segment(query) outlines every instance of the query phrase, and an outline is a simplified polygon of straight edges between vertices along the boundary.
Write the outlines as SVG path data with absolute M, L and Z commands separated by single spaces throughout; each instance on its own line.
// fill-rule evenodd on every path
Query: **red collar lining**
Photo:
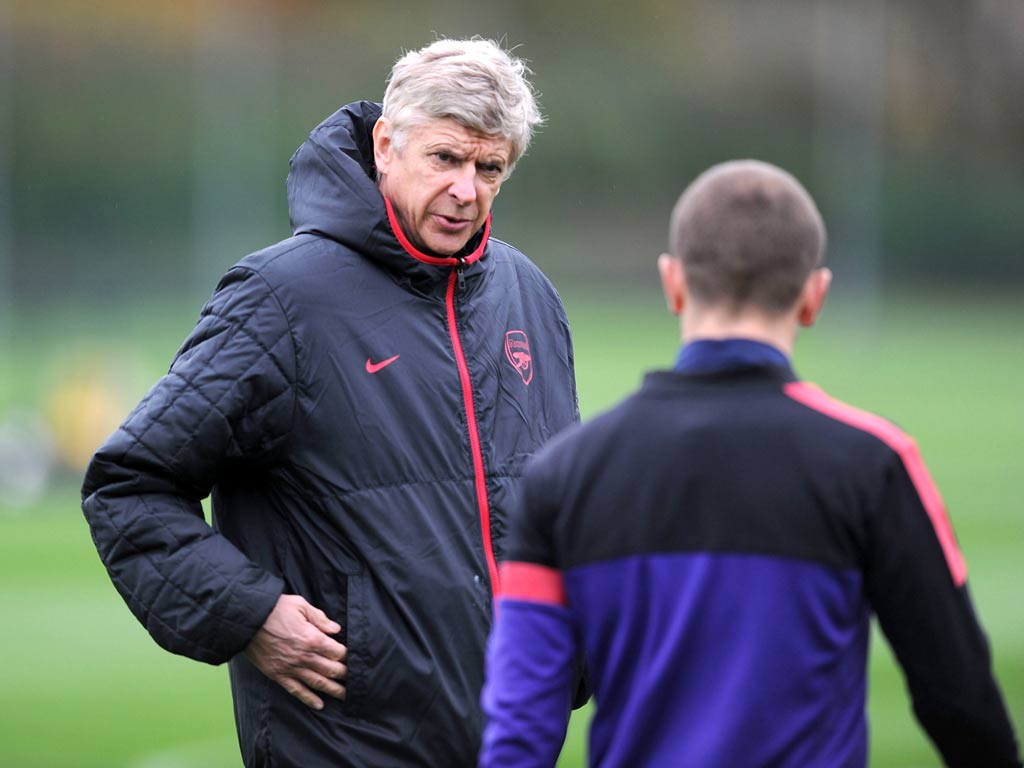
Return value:
M 432 256 L 424 253 L 412 245 L 402 229 L 395 214 L 390 200 L 384 197 L 388 219 L 392 229 L 404 250 L 411 256 L 419 261 L 436 266 L 456 266 L 461 260 L 454 257 L 442 257 Z M 491 213 L 488 213 L 484 226 L 484 232 L 480 243 L 476 249 L 461 261 L 466 264 L 470 264 L 480 259 L 488 241 L 491 225 Z

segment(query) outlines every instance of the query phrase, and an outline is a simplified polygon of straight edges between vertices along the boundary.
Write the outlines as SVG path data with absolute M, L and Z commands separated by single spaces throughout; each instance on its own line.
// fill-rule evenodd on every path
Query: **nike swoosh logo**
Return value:
M 367 358 L 365 366 L 367 372 L 373 374 L 378 372 L 398 359 L 401 355 L 396 355 L 377 363 L 373 363 L 370 358 Z

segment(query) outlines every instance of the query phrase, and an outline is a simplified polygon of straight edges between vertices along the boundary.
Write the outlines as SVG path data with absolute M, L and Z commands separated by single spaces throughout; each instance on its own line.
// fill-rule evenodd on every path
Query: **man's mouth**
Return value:
M 432 216 L 435 222 L 443 231 L 456 232 L 461 231 L 472 224 L 472 220 L 464 218 L 444 215 L 435 213 Z

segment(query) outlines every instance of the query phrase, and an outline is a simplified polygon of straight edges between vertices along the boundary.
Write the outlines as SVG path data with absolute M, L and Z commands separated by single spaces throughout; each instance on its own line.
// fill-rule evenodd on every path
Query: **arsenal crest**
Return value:
M 506 332 L 505 339 L 505 353 L 509 362 L 517 371 L 526 385 L 530 385 L 533 375 L 533 367 L 528 338 L 525 332 L 520 330 L 511 330 Z

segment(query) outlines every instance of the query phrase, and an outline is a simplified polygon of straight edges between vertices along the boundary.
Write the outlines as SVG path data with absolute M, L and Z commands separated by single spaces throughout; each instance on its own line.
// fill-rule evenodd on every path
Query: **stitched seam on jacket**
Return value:
M 238 269 L 248 271 L 261 280 L 273 298 L 285 322 L 292 349 L 292 357 L 294 361 L 294 378 L 290 378 L 280 365 L 278 368 L 287 384 L 290 384 L 293 389 L 297 390 L 300 385 L 299 345 L 288 314 L 275 289 L 261 273 L 246 267 L 238 267 Z M 290 436 L 294 430 L 294 426 L 298 418 L 298 407 L 299 399 L 297 391 L 293 399 L 292 416 L 286 434 Z M 268 260 L 268 264 L 295 250 L 306 245 L 305 243 L 300 243 Z M 281 337 L 274 341 L 275 346 Z
M 189 436 L 194 438 L 208 418 L 215 412 L 223 418 L 231 433 L 231 439 L 234 445 L 239 446 L 232 423 L 227 417 L 220 404 L 235 391 L 231 386 L 223 392 L 216 402 L 211 401 L 209 397 L 202 394 L 193 381 L 182 374 L 172 369 L 167 376 L 175 376 L 183 385 L 156 414 L 152 416 L 142 430 L 137 433 L 131 431 L 126 424 L 121 428 L 133 439 L 122 453 L 122 460 L 129 455 L 133 447 L 137 444 L 145 448 L 166 471 L 173 475 L 172 463 L 176 463 L 178 457 L 185 446 L 184 441 L 171 457 L 164 457 L 144 441 L 144 437 L 148 431 L 159 423 L 167 412 L 188 390 L 201 396 L 211 407 L 198 423 Z M 288 383 L 293 383 L 266 346 L 245 326 L 256 312 L 263 306 L 266 296 L 232 329 L 234 333 L 224 336 L 220 346 L 210 352 L 206 358 L 207 362 L 220 353 L 236 332 L 243 332 L 259 347 L 263 354 L 257 357 L 249 367 L 235 378 L 242 378 L 264 359 L 269 357 L 277 370 Z M 274 339 L 270 346 L 275 346 L 288 332 L 284 331 Z M 228 320 L 224 316 L 210 309 L 206 315 Z M 267 401 L 267 403 L 283 394 L 279 393 Z
M 143 557 L 164 584 L 172 586 L 193 605 L 201 609 L 217 621 L 218 625 L 226 623 L 243 630 L 248 631 L 251 627 L 224 616 L 211 612 L 200 600 L 158 568 L 154 560 L 147 551 L 138 546 L 130 536 L 131 526 L 122 527 L 117 524 L 113 515 L 109 514 L 109 504 L 103 501 L 100 506 L 108 510 L 106 518 L 113 529 L 118 540 L 124 543 L 138 556 Z M 172 635 L 190 645 L 199 647 L 219 657 L 218 650 L 181 633 L 153 612 L 150 607 L 144 610 L 144 622 L 148 624 L 152 620 L 162 626 Z M 171 534 L 179 550 L 184 548 L 165 522 L 150 515 L 150 508 L 142 496 L 138 496 L 139 502 L 144 508 L 147 514 L 146 520 L 155 520 Z M 228 596 L 237 585 L 237 581 L 229 579 L 201 555 L 196 554 L 198 558 L 207 565 L 219 576 L 221 581 L 228 583 Z M 136 592 L 129 589 L 124 590 L 135 600 Z M 122 579 L 115 577 L 122 586 L 128 586 Z
M 211 562 L 200 553 L 191 554 L 210 569 L 227 587 L 224 598 L 229 604 L 232 593 L 236 589 L 238 582 L 221 572 L 215 563 Z M 184 588 L 158 570 L 157 571 L 166 582 L 181 592 L 199 607 L 204 607 L 198 598 L 194 597 Z M 252 628 L 248 625 L 206 610 L 207 614 L 212 616 L 221 623 L 226 623 L 238 628 L 247 630 Z M 164 528 L 174 539 L 180 551 L 191 545 L 181 543 L 166 522 L 157 517 L 156 522 Z M 145 509 L 148 516 L 152 518 L 151 509 L 144 498 L 140 497 L 140 503 Z M 139 549 L 140 554 L 152 562 L 152 560 L 144 550 Z M 196 543 L 208 541 L 208 537 L 198 539 Z M 219 594 L 217 600 L 223 599 Z M 125 528 L 125 535 L 129 529 Z
M 469 481 L 475 482 L 475 474 L 407 480 L 363 486 L 355 489 L 341 491 L 335 494 L 330 494 L 330 498 L 342 499 L 378 490 L 383 490 L 415 485 L 446 483 L 459 483 Z M 519 479 L 522 474 L 500 473 L 487 473 L 486 480 L 499 479 Z M 474 495 L 474 506 L 476 504 Z

